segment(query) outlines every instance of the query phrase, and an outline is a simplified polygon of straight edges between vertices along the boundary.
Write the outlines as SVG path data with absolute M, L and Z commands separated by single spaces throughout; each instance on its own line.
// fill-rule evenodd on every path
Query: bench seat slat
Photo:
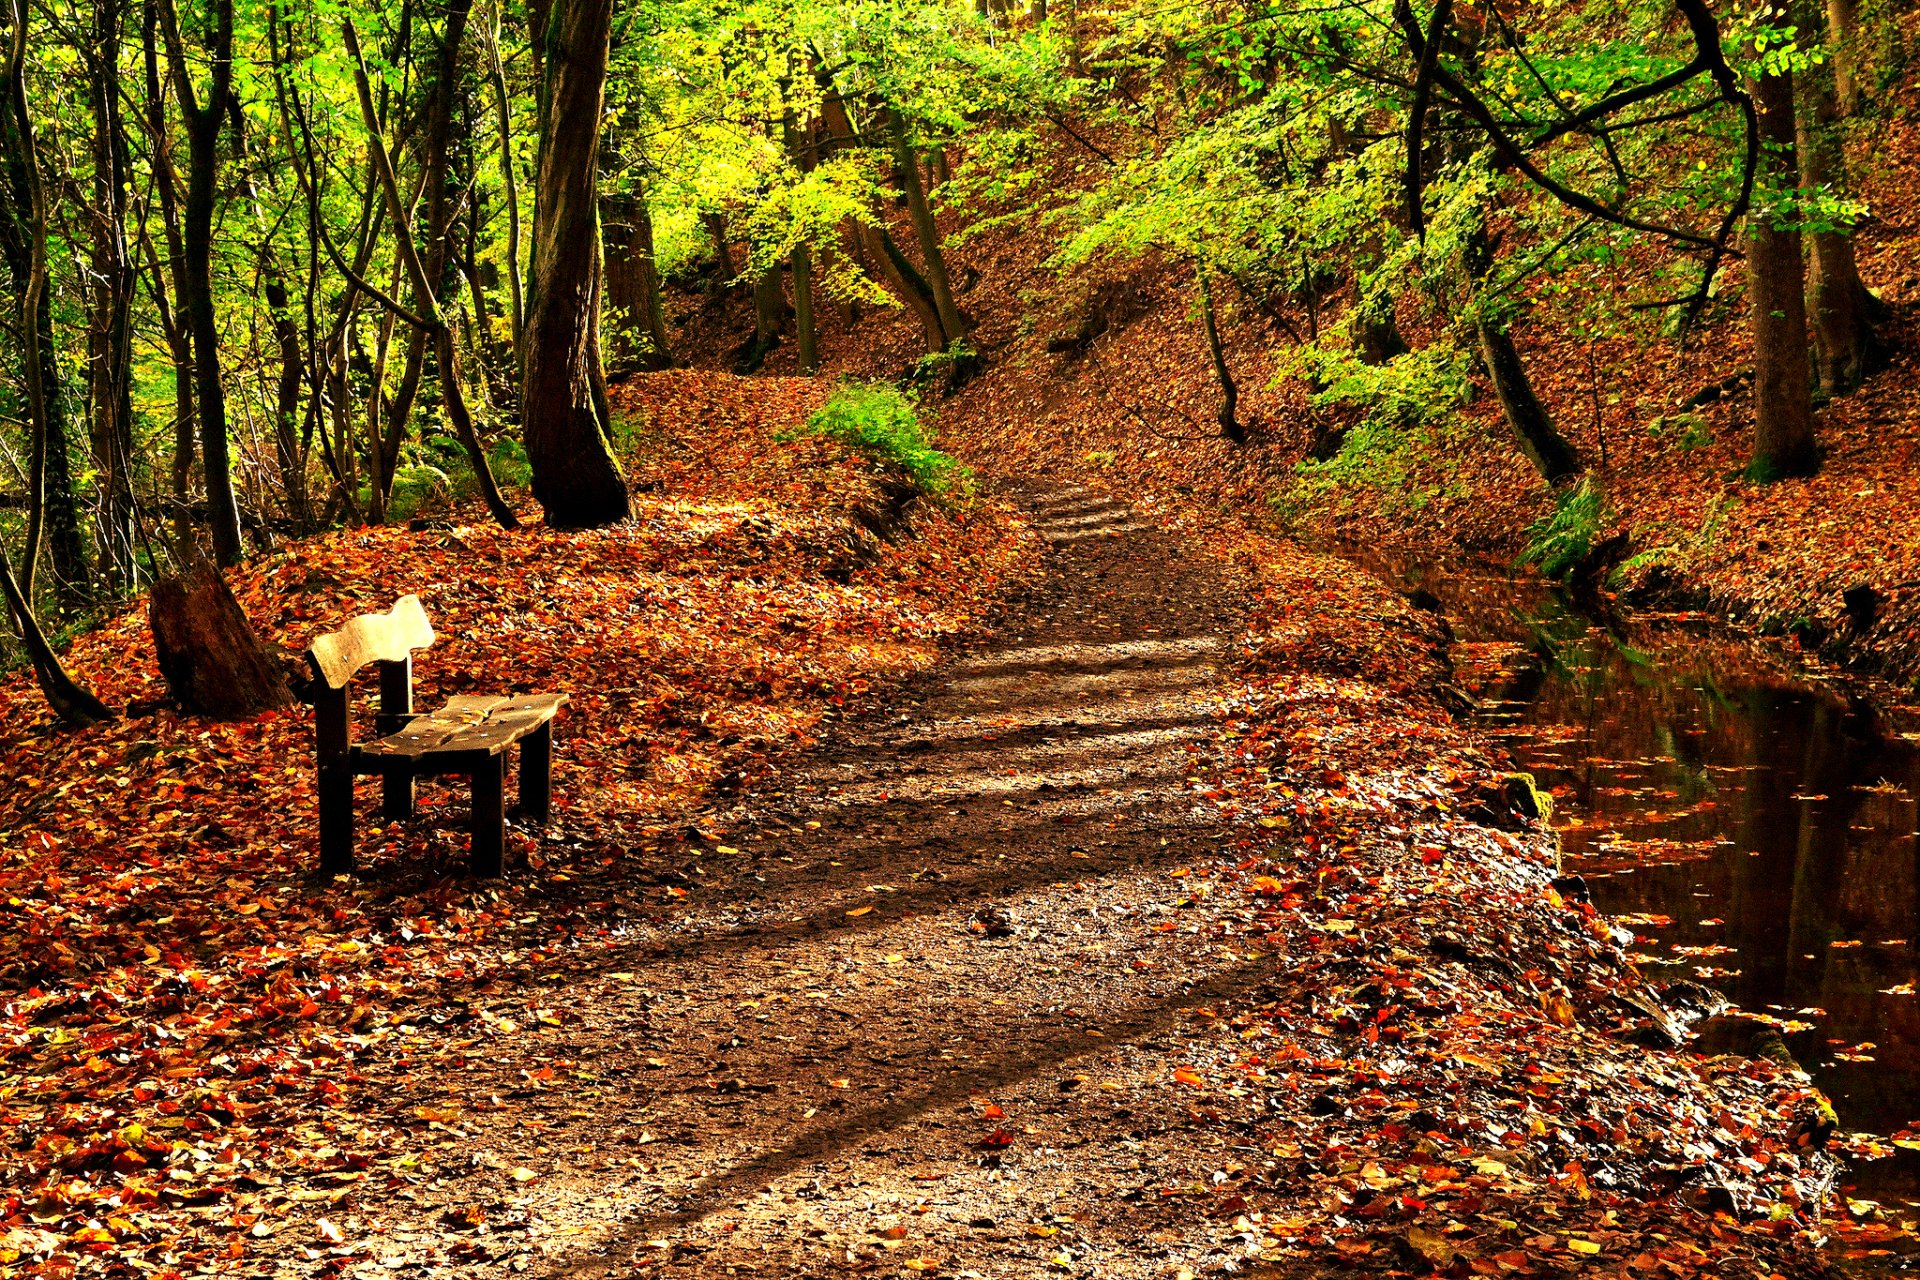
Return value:
M 445 706 L 428 715 L 418 716 L 400 731 L 359 747 L 360 757 L 418 759 L 458 756 L 481 758 L 498 755 L 554 718 L 569 697 L 564 694 L 512 698 L 463 696 L 450 699 Z

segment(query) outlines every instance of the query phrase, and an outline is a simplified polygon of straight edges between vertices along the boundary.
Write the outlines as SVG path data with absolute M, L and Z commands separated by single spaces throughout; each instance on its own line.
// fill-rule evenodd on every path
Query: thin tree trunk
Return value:
M 1763 210 L 1749 216 L 1747 230 L 1749 306 L 1754 348 L 1754 462 L 1756 473 L 1766 478 L 1812 472 L 1816 462 L 1810 380 L 1810 355 L 1805 309 L 1801 234 L 1795 225 L 1775 226 Z M 1792 75 L 1788 73 L 1763 77 L 1752 87 L 1762 138 L 1761 180 L 1766 191 L 1792 191 L 1797 181 L 1795 98 Z
M 864 264 L 883 279 L 919 319 L 927 352 L 935 355 L 946 349 L 947 338 L 930 285 L 902 252 L 884 226 L 853 221 L 849 229 L 857 259 L 864 250 Z M 822 155 L 858 146 L 860 142 L 844 98 L 828 69 L 815 57 L 812 72 L 821 101 L 821 118 L 829 136 Z
M 670 364 L 657 276 L 653 260 L 651 225 L 644 195 L 603 198 L 604 290 L 613 325 L 608 354 L 616 368 L 663 368 Z
M 858 232 L 866 241 L 875 268 L 920 320 L 928 354 L 938 354 L 946 349 L 946 335 L 930 287 L 884 227 L 861 224 Z
M 93 122 L 92 145 L 94 205 L 91 218 L 91 266 L 93 274 L 89 328 L 90 437 L 95 468 L 101 478 L 102 499 L 97 520 L 99 569 L 111 588 L 125 591 L 135 586 L 135 507 L 132 486 L 132 307 L 137 275 L 125 229 L 130 168 L 119 68 L 125 0 L 103 0 L 96 12 L 88 85 Z
M 517 165 L 513 157 L 510 98 L 499 51 L 499 19 L 501 6 L 496 4 L 494 21 L 488 32 L 488 50 L 497 121 L 499 161 L 508 221 L 508 276 L 514 364 L 517 369 L 524 358 L 524 298 L 521 262 L 522 243 Z
M 300 391 L 305 373 L 299 327 L 289 308 L 289 298 L 282 280 L 270 276 L 263 286 L 281 361 L 275 401 L 275 437 L 276 459 L 286 497 L 288 511 L 296 534 L 306 534 L 312 527 L 305 472 L 307 458 L 299 437 Z
M 662 279 L 659 269 L 650 209 L 644 191 L 636 198 L 636 226 L 639 254 L 644 270 L 647 326 L 658 368 L 670 368 L 673 360 L 671 338 L 668 326 Z
M 539 29 L 543 70 L 533 238 L 534 250 L 522 388 L 524 442 L 533 474 L 533 490 L 550 524 L 562 527 L 596 526 L 624 519 L 630 513 L 627 486 L 610 446 L 597 318 L 602 272 L 597 183 L 603 93 L 610 51 L 612 0 L 560 0 Z
M 1844 120 L 1857 114 L 1859 101 L 1859 24 L 1857 0 L 1826 0 L 1827 45 L 1833 73 L 1833 93 L 1838 115 Z
M 385 524 L 386 504 L 392 485 L 386 441 L 385 417 L 393 405 L 386 395 L 387 370 L 398 315 L 388 308 L 382 313 L 375 335 L 375 349 L 366 408 L 368 463 L 370 473 L 368 515 L 371 524 Z M 397 296 L 403 271 L 396 257 L 388 291 Z M 411 383 L 417 385 L 418 375 L 416 354 Z M 409 388 L 405 393 L 405 401 L 410 405 L 413 393 Z M 409 329 L 409 338 L 418 338 L 417 332 Z M 403 416 L 403 410 L 393 409 L 395 414 Z
M 1516 346 L 1509 333 L 1484 319 L 1475 322 L 1475 332 L 1496 398 L 1520 448 L 1549 485 L 1557 487 L 1577 477 L 1583 469 L 1577 454 L 1557 429 L 1550 414 L 1535 394 Z
M 755 323 L 754 335 L 736 368 L 735 373 L 750 374 L 758 371 L 771 351 L 779 345 L 787 306 L 779 268 L 775 265 L 754 276 L 752 292 Z
M 0 592 L 32 666 L 38 683 L 52 710 L 69 727 L 82 728 L 116 719 L 115 715 L 89 691 L 75 682 L 66 671 L 38 623 L 4 548 L 0 546 Z
M 884 108 L 897 166 L 900 172 L 911 216 L 926 267 L 926 276 L 945 341 L 944 348 L 965 338 L 967 329 L 954 301 L 937 227 L 928 204 L 903 116 L 895 108 Z
M 230 111 L 233 21 L 233 0 L 211 0 L 213 24 L 207 55 L 210 66 L 205 104 L 196 91 L 171 0 L 158 0 L 175 96 L 188 135 L 188 188 L 182 211 L 183 268 L 178 282 L 179 302 L 193 345 L 193 369 L 210 536 L 216 561 L 223 566 L 237 564 L 244 556 L 237 499 L 233 484 L 224 387 L 220 370 L 218 324 L 212 278 L 213 229 L 219 171 L 219 140 Z
M 1210 357 L 1221 392 L 1221 404 L 1217 416 L 1222 436 L 1236 444 L 1245 444 L 1246 434 L 1237 417 L 1238 389 L 1227 363 L 1217 321 L 1209 277 L 1212 269 L 1202 260 L 1195 265 L 1202 322 Z
M 70 407 L 52 325 L 50 264 L 48 254 L 48 207 L 36 146 L 36 133 L 26 94 L 25 59 L 28 37 L 24 18 L 16 10 L 6 63 L 0 65 L 0 176 L 7 199 L 0 208 L 0 254 L 4 254 L 18 301 L 15 332 L 20 344 L 31 442 L 28 483 L 28 512 L 22 588 L 31 602 L 42 545 L 49 542 L 57 595 L 64 606 L 77 606 L 87 595 L 88 576 L 71 473 L 67 438 Z
M 1520 449 L 1547 483 L 1556 488 L 1577 477 L 1584 468 L 1577 453 L 1558 429 L 1545 405 L 1540 401 L 1531 384 L 1523 360 L 1505 325 L 1483 313 L 1474 318 L 1474 329 L 1483 360 L 1498 403 Z M 1494 265 L 1494 251 L 1483 220 L 1466 243 L 1465 260 L 1477 288 L 1484 284 Z
M 437 290 L 416 247 L 412 225 L 384 142 L 357 33 L 349 19 L 342 23 L 343 42 L 353 62 L 353 70 L 370 156 L 394 226 L 396 252 L 409 277 L 418 313 L 404 315 L 418 332 L 433 337 L 443 406 L 465 449 L 488 511 L 503 528 L 515 529 L 519 522 L 499 491 L 466 405 L 451 330 L 441 313 Z M 362 288 L 375 293 L 364 280 L 355 282 Z M 400 310 L 390 297 L 385 299 L 389 306 Z
M 142 10 L 142 45 L 145 80 L 146 123 L 150 150 L 149 162 L 168 249 L 167 266 L 164 271 L 153 239 L 143 232 L 142 239 L 148 261 L 152 295 L 173 368 L 175 411 L 171 476 L 172 536 L 176 545 L 184 546 L 191 537 L 190 497 L 198 408 L 195 402 L 192 342 L 185 322 L 171 300 L 184 297 L 184 262 L 177 196 L 177 183 L 161 73 L 158 0 L 145 0 Z
M 737 272 L 733 257 L 725 218 L 723 214 L 716 212 L 707 212 L 700 216 L 714 244 L 721 288 L 730 288 Z
M 812 270 L 810 249 L 804 242 L 794 246 L 791 256 L 795 317 L 797 336 L 797 355 L 799 372 L 810 375 L 819 369 L 817 329 L 811 278 Z

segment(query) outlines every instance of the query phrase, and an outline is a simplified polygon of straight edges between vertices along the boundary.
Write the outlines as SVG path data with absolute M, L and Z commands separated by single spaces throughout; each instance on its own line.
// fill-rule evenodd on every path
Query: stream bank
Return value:
M 1915 938 L 1920 935 L 1920 735 L 1877 704 L 1863 683 L 1795 661 L 1793 655 L 1696 613 L 1597 614 L 1543 581 L 1476 564 L 1431 565 L 1361 552 L 1355 559 L 1446 620 L 1457 684 L 1475 700 L 1474 720 L 1554 797 L 1565 872 L 1581 876 L 1601 912 L 1632 926 L 1634 962 L 1658 981 L 1695 981 L 1721 992 L 1735 1006 L 1721 1019 L 1767 1019 L 1835 1107 L 1854 1163 L 1845 1187 L 1869 1212 L 1913 1218 L 1920 1200 L 1920 1006 Z M 1710 1027 L 1701 1051 L 1730 1048 L 1724 1025 Z

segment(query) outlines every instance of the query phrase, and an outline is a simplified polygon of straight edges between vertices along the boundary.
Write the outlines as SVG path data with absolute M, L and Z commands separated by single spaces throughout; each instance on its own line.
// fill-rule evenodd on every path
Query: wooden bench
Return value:
M 413 816 L 416 777 L 464 773 L 472 780 L 471 868 L 476 875 L 500 876 L 505 838 L 504 780 L 507 750 L 520 745 L 519 801 L 522 814 L 540 823 L 548 820 L 551 795 L 551 721 L 568 699 L 566 694 L 514 697 L 455 697 L 430 715 L 413 712 L 412 652 L 429 647 L 436 639 L 417 595 L 399 598 L 389 613 L 355 617 L 339 631 L 317 637 L 306 653 L 315 678 L 308 695 L 316 710 L 321 872 L 329 876 L 353 870 L 354 781 L 357 776 L 379 774 L 383 780 L 383 818 L 395 821 Z M 353 743 L 349 693 L 354 679 L 370 663 L 379 665 L 380 693 L 376 741 Z

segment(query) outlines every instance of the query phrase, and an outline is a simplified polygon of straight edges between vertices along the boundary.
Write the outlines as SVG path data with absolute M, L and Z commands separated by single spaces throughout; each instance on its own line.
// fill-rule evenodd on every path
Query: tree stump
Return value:
M 222 719 L 237 719 L 292 703 L 283 663 L 261 642 L 219 571 L 204 565 L 156 582 L 151 593 L 149 615 L 160 671 L 173 697 L 188 709 Z

